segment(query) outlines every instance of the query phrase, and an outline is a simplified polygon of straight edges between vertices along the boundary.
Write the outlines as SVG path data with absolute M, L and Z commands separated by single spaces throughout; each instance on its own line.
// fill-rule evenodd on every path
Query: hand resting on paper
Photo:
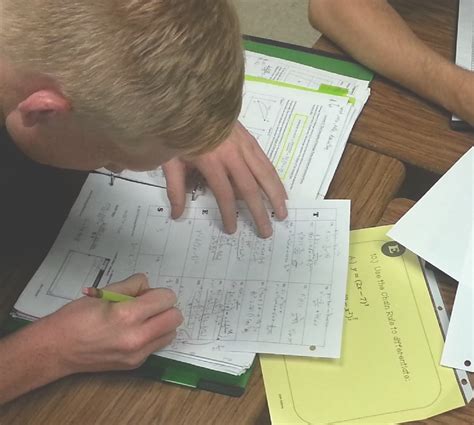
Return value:
M 216 198 L 222 217 L 225 231 L 233 234 L 236 230 L 236 198 L 241 197 L 246 203 L 253 217 L 259 235 L 265 238 L 272 235 L 272 227 L 263 200 L 263 193 L 267 196 L 275 212 L 276 218 L 280 220 L 285 219 L 287 215 L 286 202 L 287 196 L 284 187 L 274 167 L 254 138 L 241 124 L 237 123 L 229 137 L 220 145 L 212 151 L 189 160 L 175 158 L 163 165 L 163 169 L 167 182 L 167 190 L 172 209 L 172 218 L 179 218 L 183 212 L 185 205 L 185 179 L 187 168 L 194 167 L 199 170 Z
M 60 378 L 75 373 L 114 370 L 127 370 L 139 367 L 151 353 L 168 345 L 175 337 L 177 328 L 183 321 L 181 313 L 174 306 L 176 302 L 176 295 L 170 289 L 150 289 L 145 275 L 136 274 L 123 281 L 108 286 L 107 289 L 136 297 L 134 300 L 117 303 L 108 302 L 101 299 L 84 297 L 70 303 L 52 314 L 41 319 L 0 341 L 0 403 L 8 401 L 22 394 Z

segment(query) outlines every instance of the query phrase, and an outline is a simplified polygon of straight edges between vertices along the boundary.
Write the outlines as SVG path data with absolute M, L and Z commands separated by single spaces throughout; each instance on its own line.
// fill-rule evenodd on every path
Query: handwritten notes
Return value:
M 340 352 L 348 253 L 349 201 L 309 201 L 289 203 L 289 218 L 282 222 L 274 222 L 274 235 L 267 240 L 256 237 L 250 213 L 242 206 L 237 213 L 238 231 L 232 235 L 223 233 L 221 218 L 215 201 L 203 198 L 188 204 L 182 218 L 176 221 L 170 220 L 170 211 L 164 190 L 119 180 L 112 188 L 104 175 L 91 175 L 86 182 L 59 236 L 46 259 L 18 301 L 16 309 L 31 316 L 42 317 L 80 295 L 81 287 L 90 282 L 102 287 L 108 283 L 123 279 L 136 272 L 143 272 L 148 275 L 151 286 L 172 288 L 178 296 L 178 306 L 186 317 L 170 350 L 189 352 L 257 352 L 330 357 L 338 357 Z

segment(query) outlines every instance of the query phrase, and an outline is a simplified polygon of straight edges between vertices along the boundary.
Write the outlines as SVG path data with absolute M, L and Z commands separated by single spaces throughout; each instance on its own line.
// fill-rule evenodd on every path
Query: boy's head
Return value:
M 8 125 L 13 137 L 26 152 L 39 161 L 70 168 L 94 168 L 100 166 L 139 169 L 152 168 L 178 154 L 196 154 L 213 148 L 228 135 L 240 111 L 244 63 L 237 17 L 230 0 L 79 0 L 72 2 L 57 0 L 29 1 L 1 0 L 0 59 L 3 63 L 4 105 Z

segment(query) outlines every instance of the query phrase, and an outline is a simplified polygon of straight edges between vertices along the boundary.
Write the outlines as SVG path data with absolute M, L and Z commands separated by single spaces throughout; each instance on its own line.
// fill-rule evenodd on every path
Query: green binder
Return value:
M 232 375 L 152 355 L 147 360 L 141 367 L 131 373 L 141 376 L 162 381 L 236 397 L 243 395 L 252 372 L 253 366 L 243 374 L 239 376 Z M 368 81 L 372 80 L 374 74 L 362 66 L 333 55 L 307 48 L 255 37 L 245 36 L 244 45 L 247 50 L 283 59 L 348 76 Z M 13 332 L 29 322 L 10 316 L 2 328 L 6 333 Z

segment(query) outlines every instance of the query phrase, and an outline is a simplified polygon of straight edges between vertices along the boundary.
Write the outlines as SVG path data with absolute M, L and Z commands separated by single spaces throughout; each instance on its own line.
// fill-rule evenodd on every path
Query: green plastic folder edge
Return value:
M 267 55 L 324 70 L 346 76 L 368 81 L 373 81 L 374 73 L 363 66 L 350 60 L 347 60 L 342 57 L 313 49 L 281 42 L 250 36 L 244 36 L 244 48 L 250 51 Z
M 160 357 L 155 355 L 150 355 L 142 366 L 130 373 L 137 376 L 180 385 L 192 388 L 199 389 L 230 396 L 239 397 L 244 394 L 245 390 L 253 369 L 253 365 L 244 374 L 237 376 L 196 366 L 173 360 Z M 9 316 L 2 328 L 2 333 L 6 334 L 14 332 L 31 322 L 10 316 Z

